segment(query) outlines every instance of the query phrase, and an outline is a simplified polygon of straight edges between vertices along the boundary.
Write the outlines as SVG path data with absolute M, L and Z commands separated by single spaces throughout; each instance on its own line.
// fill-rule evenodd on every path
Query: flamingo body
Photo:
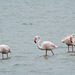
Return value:
M 70 35 L 68 35 L 62 39 L 62 43 L 66 43 L 68 46 L 72 46 L 71 40 L 70 39 Z
M 11 54 L 11 52 L 10 48 L 6 45 L 0 45 L 0 53 L 2 53 L 2 58 L 4 58 L 3 54 L 7 54 L 7 59 L 8 57 L 8 53 L 10 52 Z
M 54 54 L 52 50 L 53 48 L 57 48 L 57 46 L 51 42 L 47 41 L 45 41 L 40 45 L 42 46 L 39 46 L 40 39 L 40 37 L 39 36 L 35 36 L 34 42 L 38 44 L 37 45 L 37 47 L 41 50 L 46 50 L 46 54 L 47 56 L 47 51 L 50 50 L 54 56 Z M 36 42 L 36 41 L 38 38 L 39 40 L 38 42 Z
M 44 50 L 51 50 L 56 47 L 53 43 L 48 41 L 44 41 L 41 46 L 41 49 Z

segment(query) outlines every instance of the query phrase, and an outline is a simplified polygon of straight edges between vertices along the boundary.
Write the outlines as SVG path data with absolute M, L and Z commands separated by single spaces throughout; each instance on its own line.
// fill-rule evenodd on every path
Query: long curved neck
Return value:
M 39 36 L 38 39 L 39 39 L 37 43 L 37 47 L 40 49 L 42 49 L 40 45 L 39 45 L 41 38 Z

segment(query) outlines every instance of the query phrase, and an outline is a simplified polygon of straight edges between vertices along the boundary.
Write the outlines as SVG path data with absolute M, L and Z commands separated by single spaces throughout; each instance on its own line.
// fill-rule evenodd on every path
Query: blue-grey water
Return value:
M 2 60 L 2 56 L 0 53 L 0 75 L 75 75 L 75 53 L 67 53 L 68 51 L 67 45 L 62 43 L 61 42 L 62 38 L 70 34 L 70 35 L 75 33 L 75 0 L 0 0 L 0 44 L 5 44 L 9 46 L 12 52 L 13 53 L 9 53 L 9 59 L 6 59 Z M 45 40 L 46 42 L 46 40 L 50 41 L 54 43 L 58 46 L 58 48 L 53 50 L 54 54 L 54 57 L 50 51 L 48 51 L 48 56 L 45 56 L 45 51 L 42 51 L 38 49 L 36 44 L 34 42 L 34 38 L 37 34 L 38 35 L 41 37 L 41 41 L 40 44 Z M 70 51 L 72 51 L 71 47 L 70 46 Z M 6 55 L 3 56 L 6 58 Z M 75 51 L 75 48 L 74 49 Z

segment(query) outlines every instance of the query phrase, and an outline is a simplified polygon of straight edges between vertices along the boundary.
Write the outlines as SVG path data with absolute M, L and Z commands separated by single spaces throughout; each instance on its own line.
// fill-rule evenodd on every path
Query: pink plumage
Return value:
M 42 46 L 39 45 L 40 41 L 41 40 L 39 36 L 35 36 L 34 42 L 36 43 L 37 43 L 37 47 L 41 50 L 46 50 L 46 54 L 47 56 L 47 51 L 50 50 L 54 56 L 54 54 L 52 50 L 53 48 L 57 48 L 57 46 L 51 42 L 47 41 L 45 41 L 40 45 Z M 37 40 L 38 39 L 39 39 L 38 42 L 36 42 Z
M 0 45 L 0 53 L 2 53 L 2 60 L 4 58 L 3 54 L 7 54 L 7 59 L 8 57 L 8 53 L 10 52 L 11 54 L 11 52 L 10 48 L 6 45 Z
M 68 44 L 68 53 L 69 51 L 69 46 L 72 46 L 72 52 L 73 50 L 73 46 L 75 46 L 75 36 L 74 38 L 75 35 L 73 33 L 72 35 L 68 35 L 62 39 L 62 43 L 66 43 L 67 46 Z

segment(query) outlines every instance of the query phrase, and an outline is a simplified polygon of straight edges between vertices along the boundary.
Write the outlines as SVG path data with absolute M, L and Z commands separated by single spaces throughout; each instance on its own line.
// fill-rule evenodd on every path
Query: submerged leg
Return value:
M 7 59 L 8 57 L 8 52 L 7 54 Z
M 53 51 L 51 49 L 52 54 L 54 55 Z
M 46 51 L 46 57 L 47 55 L 47 49 Z
M 68 53 L 69 51 L 69 45 L 68 47 Z
M 2 60 L 4 57 L 2 52 L 2 54 Z
M 72 47 L 72 53 L 73 51 L 73 45 Z

